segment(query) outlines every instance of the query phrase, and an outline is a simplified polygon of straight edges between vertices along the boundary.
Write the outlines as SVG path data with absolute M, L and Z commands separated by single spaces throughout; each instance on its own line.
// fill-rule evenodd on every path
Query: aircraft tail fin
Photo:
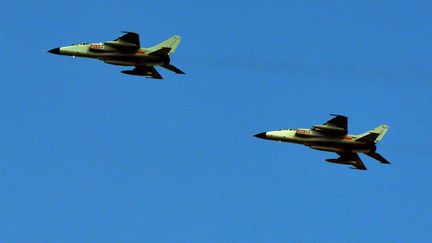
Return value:
M 373 143 L 375 144 L 379 142 L 384 136 L 387 132 L 389 128 L 388 125 L 384 124 L 364 133 L 359 135 L 358 136 L 357 141 L 360 141 L 368 143 Z
M 152 47 L 148 48 L 150 51 L 149 55 L 170 55 L 175 52 L 175 51 L 179 44 L 181 40 L 181 37 L 177 35 L 174 36 Z

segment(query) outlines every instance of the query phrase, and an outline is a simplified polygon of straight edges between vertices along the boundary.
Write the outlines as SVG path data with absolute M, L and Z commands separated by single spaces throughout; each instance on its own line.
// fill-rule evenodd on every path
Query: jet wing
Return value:
M 348 163 L 346 164 L 350 164 L 354 167 L 350 167 L 353 169 L 363 170 L 367 170 L 366 166 L 364 164 L 360 158 L 357 153 L 352 153 L 346 152 L 348 153 L 339 153 L 337 154 L 341 156 L 336 160 L 343 162 L 344 161 Z
M 116 39 L 112 41 L 107 41 L 103 43 L 105 44 L 121 50 L 127 51 L 131 51 L 136 50 L 140 48 L 140 43 L 139 36 L 137 33 L 131 32 L 124 32 L 125 34 Z
M 150 67 L 145 67 L 147 68 L 147 72 L 151 74 L 149 75 L 151 78 L 158 79 L 163 79 L 163 78 L 157 70 L 152 66 Z
M 334 116 L 336 116 L 325 123 L 321 125 L 315 125 L 312 127 L 312 131 L 313 130 L 328 134 L 328 135 L 337 136 L 343 136 L 347 135 L 348 131 L 348 119 L 346 116 L 332 114 L 330 115 Z
M 115 41 L 127 43 L 133 44 L 139 48 L 140 46 L 139 34 L 132 32 L 124 32 L 125 34 L 120 37 L 116 39 L 115 40 Z
M 147 76 L 156 79 L 163 79 L 163 78 L 155 68 L 151 66 L 137 66 L 132 70 L 128 70 L 122 71 L 122 73 L 132 75 L 143 76 Z

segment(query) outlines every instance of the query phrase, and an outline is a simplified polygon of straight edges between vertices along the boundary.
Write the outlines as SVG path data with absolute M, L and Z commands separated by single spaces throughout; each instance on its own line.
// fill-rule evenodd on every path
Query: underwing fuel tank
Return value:
M 344 150 L 340 148 L 336 147 L 328 146 L 309 146 L 313 149 L 324 151 L 337 152 L 344 152 Z
M 125 70 L 120 72 L 122 72 L 122 73 L 131 75 L 142 76 L 148 76 L 152 74 L 151 72 L 144 73 L 142 72 L 137 72 L 133 70 Z
M 156 61 L 154 62 L 146 62 L 145 66 L 154 66 L 168 64 L 168 63 L 160 61 Z
M 116 60 L 106 60 L 103 62 L 114 65 L 127 66 L 133 66 L 136 64 L 133 62 L 124 61 Z
M 356 163 L 355 161 L 340 160 L 338 159 L 326 159 L 327 162 L 339 164 L 343 164 L 352 165 Z

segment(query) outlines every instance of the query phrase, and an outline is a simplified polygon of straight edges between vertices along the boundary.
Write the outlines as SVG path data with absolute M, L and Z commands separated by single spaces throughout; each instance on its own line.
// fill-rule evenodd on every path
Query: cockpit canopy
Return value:
M 82 43 L 72 44 L 73 46 L 82 45 L 87 45 L 90 43 L 84 43 L 86 42 Z

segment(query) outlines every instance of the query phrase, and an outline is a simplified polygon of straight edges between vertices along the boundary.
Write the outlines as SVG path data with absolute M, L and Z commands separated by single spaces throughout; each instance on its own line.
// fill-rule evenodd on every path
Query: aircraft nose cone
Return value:
M 265 139 L 266 139 L 266 132 L 262 132 L 262 133 L 255 134 L 254 136 L 258 138 Z
M 60 48 L 55 48 L 50 50 L 47 52 L 54 54 L 60 54 Z

